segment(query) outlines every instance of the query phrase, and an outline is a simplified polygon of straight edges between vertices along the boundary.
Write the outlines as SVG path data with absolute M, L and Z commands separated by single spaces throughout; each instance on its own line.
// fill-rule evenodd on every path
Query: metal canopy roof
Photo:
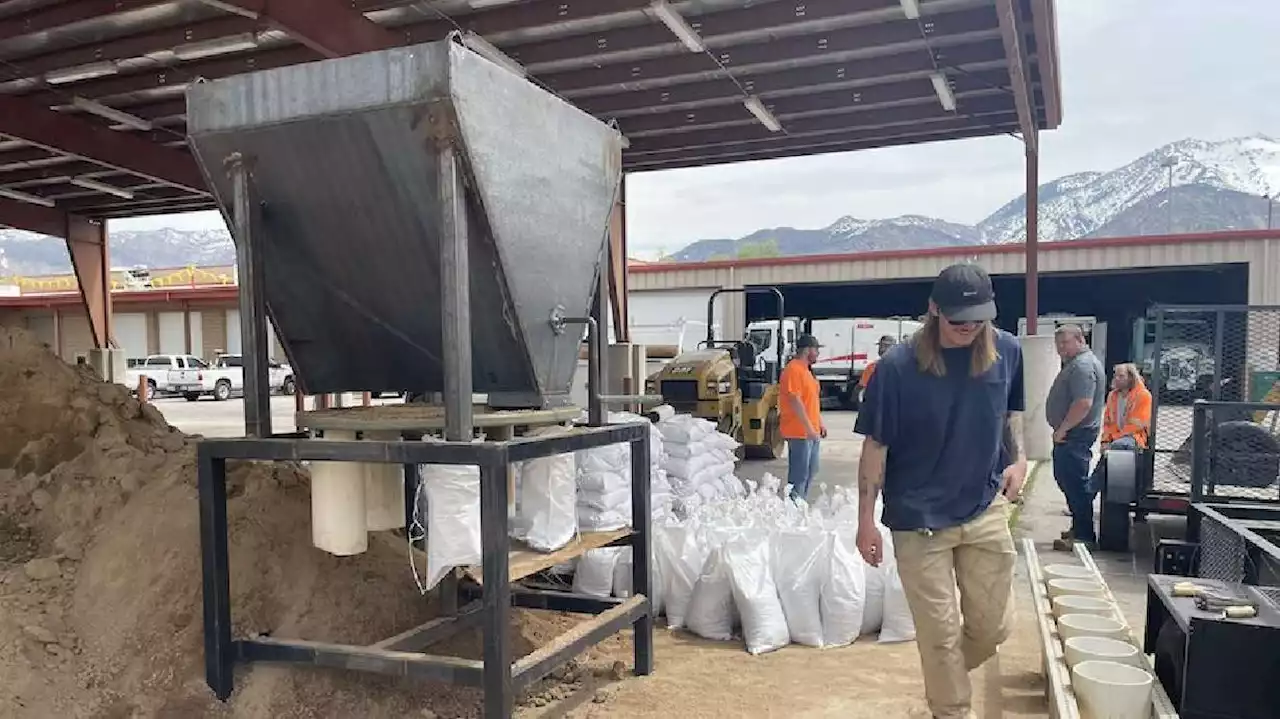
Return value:
M 110 218 L 214 208 L 186 145 L 183 90 L 192 81 L 437 39 L 455 31 L 473 33 L 520 65 L 532 80 L 601 118 L 615 120 L 630 143 L 623 157 L 627 170 L 640 171 L 812 154 L 1016 132 L 1033 144 L 1037 130 L 1058 127 L 1061 113 L 1053 0 L 687 0 L 439 0 L 431 3 L 377 0 L 0 0 L 0 224 L 41 231 L 66 212 L 88 218 Z

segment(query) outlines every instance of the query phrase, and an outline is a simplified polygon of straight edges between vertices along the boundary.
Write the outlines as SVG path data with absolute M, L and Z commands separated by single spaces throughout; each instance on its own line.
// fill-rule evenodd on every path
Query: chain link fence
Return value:
M 1212 500 L 1280 501 L 1280 306 L 1156 307 L 1152 321 L 1147 322 L 1137 348 L 1141 371 L 1153 398 L 1151 441 L 1154 457 L 1151 489 L 1159 494 L 1192 495 L 1192 448 L 1196 440 L 1193 404 L 1199 399 L 1222 404 L 1207 410 L 1200 439 L 1207 442 L 1202 458 L 1205 463 L 1204 498 Z M 1249 402 L 1273 406 L 1260 408 L 1245 407 Z

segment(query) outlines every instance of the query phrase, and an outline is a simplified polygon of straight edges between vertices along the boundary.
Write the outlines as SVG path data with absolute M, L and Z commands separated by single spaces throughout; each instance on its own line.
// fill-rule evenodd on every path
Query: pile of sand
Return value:
M 169 425 L 154 407 L 137 402 L 123 386 L 103 383 L 86 368 L 67 365 L 23 331 L 0 329 L 0 717 L 242 716 L 247 717 L 431 715 L 447 717 L 476 715 L 479 698 L 475 691 L 423 682 L 292 666 L 237 667 L 235 695 L 227 705 L 215 701 L 204 683 L 199 532 L 193 441 Z M 371 643 L 429 619 L 433 610 L 413 585 L 405 555 L 373 548 L 357 558 L 334 558 L 310 546 L 307 477 L 298 467 L 247 463 L 229 468 L 229 515 L 233 619 L 237 637 L 253 632 L 350 643 Z M 564 618 L 523 615 L 514 629 L 520 653 L 564 629 Z M 479 652 L 474 634 L 449 643 L 465 655 Z

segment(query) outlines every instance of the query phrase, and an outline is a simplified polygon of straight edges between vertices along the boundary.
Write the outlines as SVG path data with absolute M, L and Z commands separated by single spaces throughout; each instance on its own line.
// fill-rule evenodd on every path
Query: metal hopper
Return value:
M 579 327 L 564 328 L 555 318 L 586 316 L 597 284 L 609 218 L 621 175 L 621 137 L 614 129 L 454 41 L 444 41 L 197 83 L 188 90 L 189 135 L 224 215 L 233 216 L 233 183 L 225 167 L 231 158 L 242 158 L 252 178 L 255 207 L 261 207 L 255 235 L 266 303 L 304 392 L 445 390 L 445 355 L 457 349 L 444 339 L 449 265 L 447 240 L 455 223 L 465 225 L 473 387 L 498 407 L 541 407 L 567 403 L 582 336 Z M 457 158 L 465 210 L 454 215 L 450 168 Z

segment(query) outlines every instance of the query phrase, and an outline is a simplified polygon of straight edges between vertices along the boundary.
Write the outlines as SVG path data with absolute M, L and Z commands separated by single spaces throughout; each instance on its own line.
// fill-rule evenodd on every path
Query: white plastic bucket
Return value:
M 1081 565 L 1071 564 L 1050 564 L 1042 567 L 1041 571 L 1044 576 L 1046 582 L 1056 579 L 1081 579 L 1096 580 L 1097 576 L 1093 571 Z
M 365 475 L 363 466 L 358 463 L 342 461 L 315 461 L 310 464 L 310 475 L 313 545 L 335 556 L 349 556 L 364 553 L 368 548 Z M 333 441 L 355 441 L 356 433 L 352 431 L 327 430 L 319 439 Z
M 1064 641 L 1064 652 L 1068 666 L 1072 667 L 1086 661 L 1109 661 L 1142 668 L 1143 660 L 1138 648 L 1127 642 L 1112 638 L 1092 636 L 1077 636 Z
M 1072 668 L 1072 681 L 1077 701 L 1083 719 L 1149 719 L 1152 711 L 1151 699 L 1153 678 L 1146 670 L 1110 661 L 1084 661 Z
M 1047 584 L 1048 593 L 1051 598 L 1066 595 L 1076 595 L 1105 597 L 1106 589 L 1102 583 L 1094 580 L 1080 579 L 1052 579 Z
M 1052 599 L 1053 611 L 1056 618 L 1066 614 L 1090 614 L 1115 618 L 1115 606 L 1109 601 L 1098 597 L 1078 595 L 1062 595 Z
M 1089 614 L 1064 614 L 1057 619 L 1058 631 L 1064 642 L 1071 638 L 1079 636 L 1096 636 L 1128 641 L 1128 627 L 1122 622 L 1112 617 Z

